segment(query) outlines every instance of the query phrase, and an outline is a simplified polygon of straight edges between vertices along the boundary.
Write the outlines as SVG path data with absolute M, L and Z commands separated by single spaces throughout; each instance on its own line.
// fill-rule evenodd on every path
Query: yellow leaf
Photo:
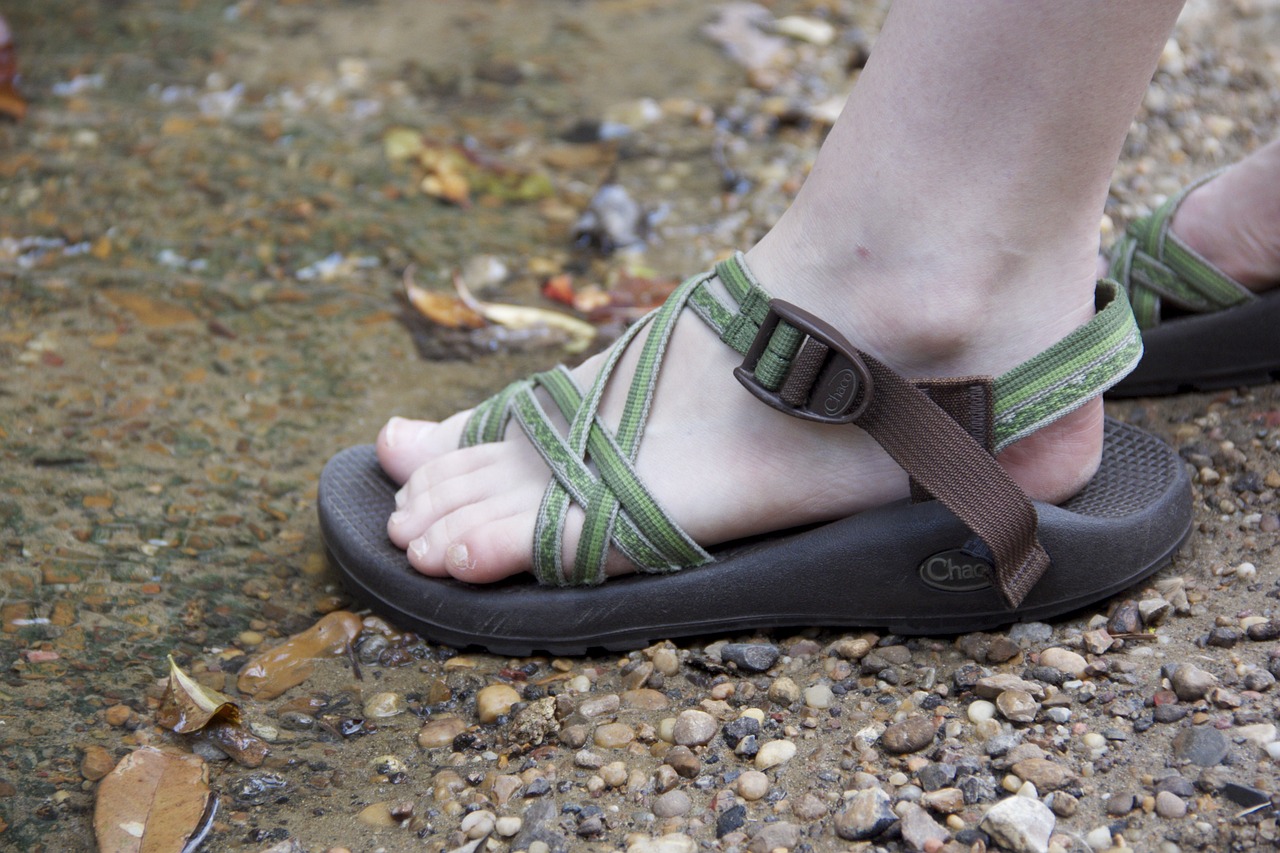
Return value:
M 256 655 L 241 669 L 237 682 L 238 689 L 263 701 L 273 699 L 306 680 L 314 670 L 313 659 L 346 654 L 351 643 L 360 632 L 362 625 L 360 617 L 346 611 L 335 611 L 323 617 L 309 629 L 291 637 L 283 643 Z
M 406 297 L 415 310 L 431 321 L 448 328 L 479 328 L 485 325 L 485 318 L 470 308 L 459 298 L 426 290 L 415 283 L 412 277 L 413 267 L 409 266 L 405 271 L 403 281 Z

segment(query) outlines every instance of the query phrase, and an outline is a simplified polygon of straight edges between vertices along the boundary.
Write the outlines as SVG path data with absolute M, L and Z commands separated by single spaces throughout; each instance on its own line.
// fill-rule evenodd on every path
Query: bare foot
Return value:
M 687 311 L 674 332 L 636 466 L 658 499 L 693 538 L 705 547 L 749 535 L 842 517 L 908 495 L 907 476 L 868 435 L 853 427 L 810 424 L 769 409 L 750 396 L 731 375 L 741 358 Z M 518 426 L 511 425 L 504 441 L 457 449 L 468 411 L 438 424 L 393 418 L 380 433 L 377 452 L 384 469 L 403 486 L 388 526 L 389 535 L 422 573 L 487 583 L 530 568 L 537 510 L 551 475 Z M 1041 323 L 1015 324 L 1002 333 L 989 323 L 981 337 L 970 334 L 959 319 L 961 309 L 902 311 L 880 298 L 882 318 L 868 331 L 845 324 L 852 340 L 910 376 L 998 374 L 1055 342 L 1091 316 L 1091 282 L 1088 299 Z M 1101 404 L 1096 400 L 1006 450 L 999 459 L 1031 497 L 1057 502 L 1081 488 L 1096 467 L 1101 447 Z M 750 258 L 771 293 L 824 311 L 816 274 L 809 274 L 807 287 L 775 271 L 787 261 L 765 245 Z M 617 422 L 640 346 L 633 345 L 618 367 L 600 409 L 607 423 Z M 582 518 L 579 512 L 566 525 L 565 564 L 571 566 Z M 574 371 L 581 385 L 588 388 L 603 358 L 599 355 Z M 628 571 L 629 565 L 620 558 L 610 560 L 609 573 Z M 892 292 L 865 286 L 870 293 Z

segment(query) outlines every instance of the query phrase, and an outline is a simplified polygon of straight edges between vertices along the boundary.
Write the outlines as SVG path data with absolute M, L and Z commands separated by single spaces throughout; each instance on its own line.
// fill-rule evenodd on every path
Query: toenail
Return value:
M 469 555 L 467 547 L 463 544 L 455 544 L 448 547 L 446 553 L 447 559 L 454 570 L 465 572 L 469 570 L 473 567 L 469 559 Z
M 407 497 L 406 490 L 402 488 L 396 492 L 394 498 L 397 509 L 402 509 L 407 501 Z
M 391 514 L 389 518 L 389 523 L 393 526 L 397 526 L 404 523 L 408 517 L 408 512 L 396 511 Z
M 425 538 L 418 538 L 411 541 L 407 549 L 412 555 L 420 560 L 424 560 L 428 553 L 428 546 Z
M 383 430 L 383 437 L 384 443 L 387 448 L 394 448 L 397 442 L 397 434 L 400 430 L 400 426 L 403 422 L 403 419 L 397 416 L 393 416 L 388 421 Z

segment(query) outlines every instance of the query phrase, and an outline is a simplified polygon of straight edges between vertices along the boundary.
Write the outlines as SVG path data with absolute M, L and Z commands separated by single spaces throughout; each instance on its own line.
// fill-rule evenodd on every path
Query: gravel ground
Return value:
M 1171 566 L 1125 596 L 1055 624 L 1024 624 L 988 634 L 928 639 L 812 630 L 663 643 L 618 657 L 508 659 L 435 646 L 364 614 L 355 615 L 325 561 L 314 517 L 315 479 L 328 454 L 371 435 L 391 412 L 440 416 L 563 354 L 543 337 L 432 330 L 408 314 L 398 296 L 402 269 L 414 263 L 425 286 L 443 290 L 450 268 L 464 266 L 489 298 L 538 306 L 544 280 L 567 274 L 578 287 L 701 269 L 724 248 L 747 245 L 780 213 L 803 179 L 832 112 L 874 42 L 883 7 L 840 0 L 787 0 L 768 7 L 780 35 L 735 43 L 767 57 L 755 66 L 729 58 L 702 29 L 715 10 L 672 0 L 423 4 L 407 0 L 49 2 L 8 9 L 30 111 L 0 130 L 0 536 L 4 562 L 0 608 L 0 848 L 91 851 L 97 794 L 117 761 L 147 745 L 203 760 L 217 802 L 203 850 L 495 850 L 1244 850 L 1276 846 L 1278 773 L 1280 386 L 1109 405 L 1110 414 L 1166 437 L 1194 471 L 1196 528 Z M 1102 227 L 1104 241 L 1189 180 L 1255 149 L 1280 129 L 1280 3 L 1246 0 L 1188 7 L 1131 132 Z M 265 754 L 245 756 L 211 733 L 178 734 L 159 724 L 169 654 L 199 684 L 229 695 Z M 293 640 L 322 618 L 348 631 L 298 684 L 271 698 L 248 674 L 259 651 L 296 663 Z M 618 233 L 574 226 L 599 185 L 617 185 L 639 210 L 627 223 L 649 242 L 605 256 L 573 248 Z M 387 132 L 409 127 L 430 151 L 466 151 L 469 198 L 447 202 L 449 170 L 421 153 L 398 158 Z

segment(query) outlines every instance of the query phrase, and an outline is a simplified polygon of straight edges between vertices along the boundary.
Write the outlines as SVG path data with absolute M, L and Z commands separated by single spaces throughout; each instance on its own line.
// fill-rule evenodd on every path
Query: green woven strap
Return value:
M 563 367 L 514 383 L 476 408 L 463 430 L 463 446 L 500 439 L 513 415 L 554 476 L 539 508 L 533 552 L 534 572 L 541 582 L 552 585 L 587 585 L 602 582 L 610 545 L 616 548 L 642 571 L 663 572 L 710 562 L 711 556 L 674 522 L 637 475 L 634 464 L 656 386 L 658 371 L 677 318 L 700 276 L 683 283 L 664 305 L 633 326 L 614 344 L 590 389 L 585 394 Z M 649 328 L 619 423 L 611 431 L 597 413 L 605 388 L 625 349 L 644 328 Z M 563 534 L 569 510 L 575 503 L 584 511 L 584 524 L 571 572 L 566 572 L 563 561 Z M 540 393 L 552 402 L 570 425 L 566 434 L 557 429 L 540 401 Z
M 1125 286 L 1139 326 L 1143 329 L 1152 328 L 1160 323 L 1162 306 L 1165 301 L 1183 312 L 1208 313 L 1239 305 L 1257 298 L 1249 290 L 1219 270 L 1171 232 L 1170 225 L 1178 208 L 1192 190 L 1215 176 L 1216 172 L 1202 178 L 1167 201 L 1149 216 L 1134 221 L 1112 247 L 1110 275 Z
M 1119 287 L 1112 281 L 1099 281 L 1095 297 L 1096 316 L 1050 348 L 994 380 L 994 450 L 998 451 L 1066 414 L 1110 388 L 1133 369 L 1143 354 L 1140 334 L 1127 300 L 1119 298 Z M 729 308 L 705 286 L 699 286 L 689 304 L 734 349 L 745 354 L 767 312 L 768 297 L 745 265 L 740 253 L 716 266 L 716 275 L 740 309 Z M 781 322 L 755 370 L 756 379 L 765 387 L 777 391 L 788 373 L 802 335 L 787 323 Z

